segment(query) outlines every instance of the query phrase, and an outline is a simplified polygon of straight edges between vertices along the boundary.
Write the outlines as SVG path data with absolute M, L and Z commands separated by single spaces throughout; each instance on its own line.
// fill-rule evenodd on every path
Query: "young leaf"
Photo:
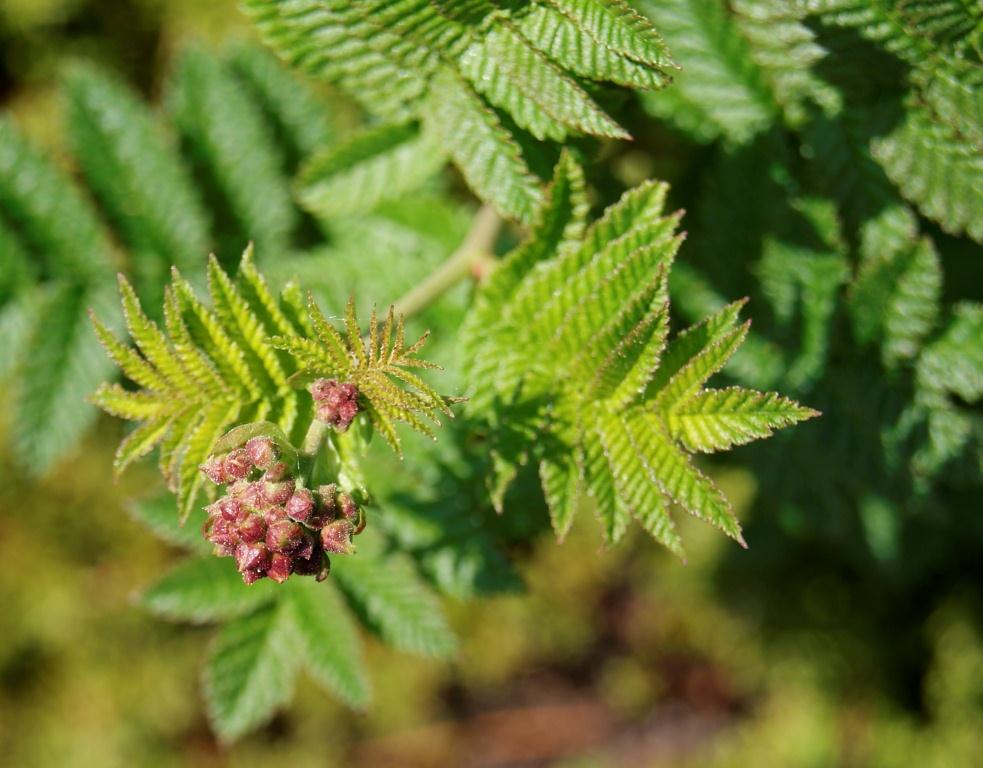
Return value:
M 669 513 L 671 501 L 716 526 L 743 545 L 739 524 L 719 489 L 692 464 L 681 429 L 673 427 L 676 412 L 702 397 L 703 386 L 726 362 L 746 337 L 747 326 L 736 323 L 743 302 L 734 303 L 680 335 L 664 350 L 668 327 L 667 274 L 681 239 L 674 231 L 679 217 L 662 215 L 665 185 L 651 185 L 628 193 L 580 236 L 581 242 L 556 242 L 544 252 L 535 251 L 537 238 L 561 231 L 575 216 L 576 207 L 551 202 L 524 248 L 541 257 L 535 267 L 512 273 L 515 256 L 506 258 L 502 282 L 492 279 L 480 290 L 473 311 L 480 314 L 482 339 L 470 345 L 478 359 L 471 361 L 469 373 L 471 391 L 486 391 L 489 385 L 474 378 L 487 375 L 505 380 L 496 398 L 482 397 L 473 407 L 476 415 L 488 418 L 494 430 L 513 419 L 526 419 L 539 438 L 531 448 L 540 466 L 542 485 L 558 536 L 563 537 L 584 493 L 593 502 L 608 541 L 617 542 L 633 517 L 658 540 L 679 555 L 683 551 Z M 763 409 L 779 401 L 787 408 L 782 418 L 747 419 L 741 433 L 729 412 L 707 413 L 703 432 L 716 436 L 720 446 L 744 441 L 817 414 L 776 396 L 747 391 L 748 398 Z M 553 189 L 563 190 L 569 170 L 560 164 Z

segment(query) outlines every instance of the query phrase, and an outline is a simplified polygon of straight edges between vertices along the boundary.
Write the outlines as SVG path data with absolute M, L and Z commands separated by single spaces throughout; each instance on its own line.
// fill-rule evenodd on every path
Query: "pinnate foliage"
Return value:
M 3 349 L 0 376 L 12 379 L 16 427 L 10 431 L 23 466 L 41 473 L 75 447 L 97 413 L 82 400 L 112 369 L 84 313 L 93 307 L 112 331 L 123 327 L 115 294 L 116 274 L 121 268 L 157 321 L 171 265 L 194 280 L 203 272 L 206 254 L 214 248 L 225 265 L 234 264 L 247 241 L 270 244 L 280 250 L 296 246 L 303 214 L 290 201 L 289 179 L 300 160 L 329 135 L 326 109 L 307 87 L 263 49 L 247 45 L 222 58 L 195 49 L 181 58 L 167 86 L 168 102 L 180 113 L 174 122 L 165 121 L 123 81 L 91 65 L 76 65 L 65 75 L 68 144 L 83 185 L 32 145 L 7 117 L 0 117 L 0 345 Z M 208 109 L 177 108 L 195 99 Z
M 499 474 L 493 486 L 500 495 L 521 462 L 536 461 L 556 532 L 565 536 L 584 497 L 591 499 L 609 542 L 619 541 L 633 518 L 660 542 L 681 555 L 682 545 L 669 513 L 672 502 L 743 543 L 738 522 L 720 490 L 693 464 L 689 451 L 716 451 L 770 435 L 772 431 L 816 415 L 814 411 L 777 396 L 745 390 L 707 390 L 706 380 L 720 370 L 744 340 L 749 326 L 737 323 L 741 302 L 730 305 L 669 341 L 668 274 L 682 239 L 675 231 L 680 216 L 663 214 L 667 185 L 650 182 L 630 191 L 587 226 L 584 186 L 580 168 L 567 157 L 560 162 L 546 202 L 528 239 L 493 272 L 479 294 L 462 336 L 473 360 L 469 376 L 472 412 L 537 437 L 533 440 L 502 439 L 499 445 Z
M 455 162 L 472 188 L 506 215 L 530 222 L 541 194 L 541 184 L 529 167 L 522 148 L 531 140 L 563 141 L 577 135 L 627 138 L 627 132 L 598 104 L 589 81 L 614 83 L 644 90 L 666 86 L 675 65 L 654 27 L 622 0 L 541 0 L 531 3 L 499 3 L 483 0 L 461 4 L 432 0 L 359 0 L 355 3 L 332 0 L 248 0 L 244 5 L 266 42 L 290 63 L 335 84 L 361 102 L 367 111 L 399 126 L 415 121 Z M 379 148 L 380 153 L 390 154 L 393 149 Z
M 420 416 L 424 416 L 439 425 L 439 412 L 452 417 L 448 399 L 442 396 L 409 369 L 438 367 L 416 355 L 426 342 L 428 332 L 407 347 L 403 315 L 397 317 L 391 305 L 384 322 L 379 322 L 374 309 L 370 320 L 368 338 L 364 339 L 357 319 L 354 296 L 349 299 L 345 314 L 345 337 L 335 329 L 317 306 L 313 294 L 309 294 L 307 306 L 310 332 L 272 336 L 271 341 L 273 346 L 288 353 L 306 377 L 338 379 L 354 384 L 358 389 L 374 428 L 396 452 L 400 453 L 400 439 L 394 424 L 401 422 L 434 439 L 435 434 Z M 403 382 L 409 389 L 398 386 L 396 382 Z

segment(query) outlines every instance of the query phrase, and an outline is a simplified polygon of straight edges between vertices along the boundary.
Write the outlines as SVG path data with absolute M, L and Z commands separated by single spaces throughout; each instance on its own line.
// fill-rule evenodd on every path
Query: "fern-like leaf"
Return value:
M 117 456 L 116 471 L 160 445 L 162 471 L 177 495 L 180 513 L 185 518 L 195 506 L 202 482 L 198 466 L 209 456 L 217 440 L 239 421 L 275 420 L 288 434 L 297 424 L 298 394 L 286 381 L 298 369 L 289 359 L 280 357 L 268 339 L 287 325 L 272 294 L 257 279 L 248 249 L 239 268 L 243 277 L 237 286 L 213 260 L 208 271 L 214 310 L 208 309 L 197 299 L 189 285 L 177 273 L 165 299 L 165 329 L 147 317 L 129 282 L 120 277 L 120 290 L 133 348 L 128 348 L 94 317 L 95 328 L 109 355 L 140 388 L 138 392 L 128 392 L 108 383 L 98 387 L 91 401 L 111 413 L 139 422 L 136 441 L 127 438 Z
M 815 416 L 815 412 L 773 395 L 744 391 L 742 405 L 707 405 L 713 396 L 702 389 L 709 378 L 722 367 L 744 339 L 748 326 L 736 323 L 741 303 L 730 305 L 665 345 L 668 332 L 667 274 L 681 240 L 674 232 L 679 215 L 664 216 L 665 185 L 651 184 L 628 193 L 585 231 L 579 220 L 582 210 L 569 196 L 579 185 L 579 172 L 569 160 L 559 163 L 546 205 L 529 241 L 502 263 L 475 300 L 483 338 L 470 340 L 470 391 L 487 392 L 484 376 L 504 377 L 505 385 L 471 406 L 477 415 L 495 416 L 495 424 L 506 424 L 510 419 L 531 418 L 529 429 L 542 435 L 532 449 L 555 528 L 562 538 L 584 500 L 593 503 L 608 541 L 618 541 L 633 517 L 660 542 L 679 554 L 683 550 L 668 510 L 673 502 L 743 543 L 740 528 L 723 494 L 694 466 L 687 450 L 721 449 L 767 435 L 773 430 Z M 687 431 L 680 426 L 693 413 L 704 419 Z M 541 235 L 551 248 L 537 247 Z M 470 319 L 465 327 L 478 328 Z
M 440 413 L 453 417 L 447 400 L 408 369 L 437 367 L 415 355 L 426 341 L 426 334 L 407 347 L 402 316 L 397 317 L 391 306 L 383 322 L 378 321 L 374 311 L 369 326 L 368 340 L 364 340 L 356 315 L 354 298 L 350 298 L 346 309 L 344 335 L 335 329 L 318 307 L 311 294 L 308 303 L 308 317 L 314 333 L 310 335 L 275 336 L 270 343 L 294 356 L 306 376 L 345 380 L 355 385 L 372 424 L 386 442 L 401 456 L 401 441 L 394 427 L 397 422 L 405 423 L 420 433 L 433 437 L 433 432 L 420 416 L 425 416 L 438 425 Z

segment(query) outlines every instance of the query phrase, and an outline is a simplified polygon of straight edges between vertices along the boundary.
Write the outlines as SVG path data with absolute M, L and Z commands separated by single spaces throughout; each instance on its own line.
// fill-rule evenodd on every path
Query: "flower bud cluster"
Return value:
M 292 574 L 316 576 L 320 581 L 328 575 L 329 563 L 326 554 L 350 554 L 355 550 L 351 539 L 365 527 L 364 513 L 352 498 L 334 484 L 322 485 L 315 492 L 298 485 L 287 464 L 281 461 L 275 441 L 265 437 L 257 437 L 247 441 L 246 445 L 223 455 L 211 457 L 200 469 L 214 484 L 227 486 L 227 493 L 206 508 L 208 516 L 203 528 L 204 537 L 215 546 L 215 555 L 233 557 L 245 583 L 250 584 L 266 576 L 281 584 Z
M 316 380 L 309 385 L 309 390 L 314 400 L 317 419 L 334 427 L 337 431 L 342 432 L 346 431 L 359 411 L 358 399 L 359 393 L 357 387 L 349 382 L 339 382 L 335 380 L 322 378 Z

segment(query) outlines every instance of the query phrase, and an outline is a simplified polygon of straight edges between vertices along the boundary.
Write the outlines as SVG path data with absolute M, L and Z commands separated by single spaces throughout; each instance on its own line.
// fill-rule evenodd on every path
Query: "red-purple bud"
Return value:
M 263 479 L 269 482 L 278 482 L 287 477 L 289 471 L 289 467 L 285 462 L 279 461 L 273 463 L 265 473 Z
M 246 585 L 250 585 L 261 579 L 266 575 L 266 571 L 259 569 L 246 569 L 240 571 L 243 581 Z
M 241 540 L 247 544 L 255 544 L 261 541 L 265 538 L 267 530 L 267 525 L 262 515 L 254 513 L 246 516 L 238 525 L 238 530 Z
M 264 498 L 267 504 L 271 506 L 281 506 L 286 504 L 293 494 L 295 486 L 295 481 L 291 479 L 276 483 L 264 482 L 263 485 Z
M 238 499 L 232 498 L 226 496 L 221 498 L 212 506 L 217 507 L 218 512 L 224 520 L 234 521 L 240 517 L 243 509 L 243 505 Z
M 352 539 L 354 528 L 351 523 L 346 520 L 337 520 L 326 525 L 321 531 L 321 544 L 326 552 L 334 554 L 354 554 L 355 548 Z
M 269 578 L 276 582 L 281 584 L 288 579 L 293 569 L 293 562 L 291 557 L 277 553 L 272 556 L 270 566 L 266 574 Z
M 256 437 L 251 439 L 246 443 L 245 448 L 248 457 L 251 464 L 257 468 L 265 470 L 269 468 L 276 460 L 278 456 L 277 448 L 273 440 L 267 437 Z
M 269 526 L 266 532 L 266 544 L 269 549 L 284 554 L 293 554 L 303 546 L 305 537 L 302 526 L 295 522 L 288 519 L 276 522 Z
M 252 469 L 252 465 L 245 449 L 239 448 L 229 453 L 225 458 L 223 462 L 223 467 L 226 477 L 230 480 L 238 480 L 246 478 Z
M 261 481 L 256 481 L 248 484 L 241 492 L 240 499 L 243 505 L 254 510 L 264 510 L 268 505 L 264 485 Z
M 240 543 L 240 538 L 234 526 L 228 521 L 218 516 L 213 516 L 206 521 L 203 527 L 203 532 L 206 539 L 215 546 L 215 554 L 219 556 L 228 556 L 233 554 Z
M 322 581 L 327 578 L 330 570 L 330 562 L 323 552 L 320 547 L 315 547 L 310 556 L 306 558 L 294 558 L 294 574 L 303 575 L 315 576 L 318 581 Z
M 212 456 L 205 463 L 200 466 L 200 469 L 213 484 L 220 485 L 225 484 L 229 479 L 227 476 L 224 463 L 224 457 Z
M 309 389 L 317 406 L 316 411 L 317 419 L 333 426 L 340 432 L 346 431 L 359 411 L 358 400 L 358 390 L 355 385 L 349 382 L 340 383 L 335 380 L 318 379 L 311 384 Z
M 363 512 L 351 496 L 345 493 L 340 493 L 337 497 L 340 518 L 347 520 L 353 525 L 355 535 L 361 533 L 365 526 L 365 518 Z
M 307 522 L 311 515 L 315 509 L 315 501 L 312 493 L 307 488 L 300 488 L 295 491 L 286 502 L 285 507 L 286 514 L 292 519 L 299 522 Z
M 310 558 L 313 554 L 315 549 L 315 535 L 305 530 L 301 543 L 297 550 L 293 554 L 294 559 L 301 559 L 305 560 Z
M 239 571 L 245 576 L 245 572 L 250 571 L 255 571 L 263 573 L 269 568 L 271 560 L 271 556 L 269 551 L 264 544 L 258 543 L 251 544 L 243 543 L 236 547 L 235 554 L 236 564 Z

